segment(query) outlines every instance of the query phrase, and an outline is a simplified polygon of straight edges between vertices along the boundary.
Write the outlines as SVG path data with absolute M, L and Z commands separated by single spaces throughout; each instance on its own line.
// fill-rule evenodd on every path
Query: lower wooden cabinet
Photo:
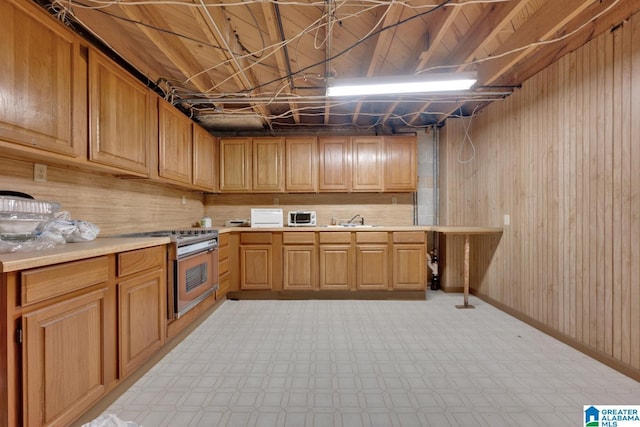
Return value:
M 3 292 L 11 292 L 12 285 L 21 290 L 22 370 L 22 408 L 23 426 L 56 425 L 68 425 L 101 397 L 116 380 L 116 326 L 114 294 L 109 272 L 109 258 L 104 256 L 19 272 Z M 11 312 L 14 307 L 8 306 L 2 309 Z M 5 374 L 0 371 L 0 379 Z
M 351 242 L 351 232 L 319 232 L 319 288 L 322 290 L 351 290 L 355 288 L 354 268 L 355 262 L 353 246 Z
M 104 394 L 107 386 L 104 372 L 107 355 L 105 353 L 116 350 L 107 345 L 105 332 L 108 328 L 107 323 L 114 321 L 106 316 L 105 303 L 106 292 L 102 289 L 36 310 L 23 316 L 24 341 L 23 346 L 23 414 L 25 426 L 58 425 L 68 425 Z
M 319 288 L 325 290 L 348 290 L 353 289 L 354 285 L 351 272 L 353 264 L 353 250 L 351 245 L 321 245 L 319 249 L 320 267 L 319 284 Z
M 270 232 L 258 232 L 254 233 L 242 233 L 240 239 L 240 290 L 271 290 L 273 287 L 273 263 L 272 236 Z
M 230 264 L 230 251 L 229 234 L 219 234 L 218 259 L 219 288 L 216 292 L 216 298 L 219 299 L 225 296 L 229 292 L 231 279 Z
M 166 312 L 167 302 L 166 297 L 167 293 L 165 275 L 165 247 L 152 247 L 118 254 L 118 280 L 119 358 L 120 378 L 124 378 L 144 363 L 163 346 L 165 341 L 167 320 Z
M 394 232 L 392 236 L 393 244 L 393 280 L 392 285 L 393 289 L 402 290 L 424 290 L 426 286 L 426 234 L 423 232 Z
M 358 290 L 385 290 L 389 288 L 389 257 L 388 232 L 355 232 L 356 248 L 356 265 L 357 271 L 356 284 Z
M 285 232 L 283 235 L 283 290 L 317 290 L 317 247 L 315 244 L 315 232 Z
M 1 274 L 0 317 L 0 349 L 0 391 L 0 426 L 18 425 L 31 426 L 62 426 L 71 425 L 123 379 L 154 355 L 165 343 L 167 319 L 166 314 L 166 246 L 152 247 Z
M 119 325 L 120 331 L 119 335 L 120 349 L 120 377 L 122 378 L 128 375 L 150 358 L 153 354 L 161 348 L 164 343 L 166 320 L 166 289 L 163 270 L 154 270 L 131 279 L 120 282 L 118 288 Z

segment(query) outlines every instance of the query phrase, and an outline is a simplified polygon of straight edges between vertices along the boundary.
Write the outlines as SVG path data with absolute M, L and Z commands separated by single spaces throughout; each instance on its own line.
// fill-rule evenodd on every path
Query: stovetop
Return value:
M 218 230 L 214 229 L 200 228 L 193 228 L 191 229 L 159 230 L 158 231 L 142 232 L 122 235 L 121 237 L 169 237 L 172 241 L 181 245 L 189 243 L 196 242 L 218 237 Z

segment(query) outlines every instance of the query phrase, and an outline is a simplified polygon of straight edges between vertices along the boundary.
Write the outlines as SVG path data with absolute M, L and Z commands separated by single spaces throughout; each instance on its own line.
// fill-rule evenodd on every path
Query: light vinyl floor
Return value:
M 313 300 L 293 301 L 226 301 L 190 335 L 138 381 L 104 412 L 146 427 L 173 426 L 289 426 L 293 427 L 424 426 L 444 427 L 451 426 L 584 426 L 583 405 L 600 404 L 640 404 L 640 383 L 619 373 L 476 298 L 469 297 L 476 309 L 460 310 L 453 306 L 462 302 L 462 295 L 428 291 L 426 301 Z

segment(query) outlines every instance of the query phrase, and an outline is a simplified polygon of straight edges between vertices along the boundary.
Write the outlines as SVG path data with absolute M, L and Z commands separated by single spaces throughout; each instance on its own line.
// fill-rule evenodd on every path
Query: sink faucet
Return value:
M 360 224 L 363 225 L 364 225 L 364 219 L 360 214 L 356 214 L 347 222 L 350 224 L 351 224 L 358 218 L 360 218 Z

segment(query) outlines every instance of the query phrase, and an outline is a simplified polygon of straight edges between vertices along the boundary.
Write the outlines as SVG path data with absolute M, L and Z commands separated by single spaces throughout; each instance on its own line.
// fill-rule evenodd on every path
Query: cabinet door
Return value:
M 74 120 L 86 120 L 86 95 L 85 88 L 86 78 L 77 67 L 79 60 L 79 48 L 73 35 L 26 1 L 19 5 L 9 1 L 1 1 L 0 6 L 0 131 L 0 139 L 74 157 L 81 148 L 82 138 L 76 140 L 74 133 L 86 128 L 86 122 L 74 126 Z
M 23 343 L 24 426 L 36 426 L 53 424 L 60 425 L 68 425 L 83 412 L 105 392 L 104 368 L 105 358 L 105 290 L 100 290 L 85 294 L 23 315 L 24 345 Z
M 272 249 L 271 245 L 248 245 L 240 247 L 240 255 L 241 281 L 240 285 L 242 290 L 268 290 L 272 289 Z
M 317 289 L 317 272 L 317 254 L 315 246 L 295 245 L 283 247 L 283 266 L 284 272 L 283 288 L 286 290 L 313 290 Z
M 230 267 L 231 263 L 230 258 L 230 252 L 231 252 L 229 240 L 229 234 L 219 234 L 218 261 L 219 287 L 216 293 L 216 298 L 220 299 L 226 295 L 230 289 Z
M 192 180 L 192 162 L 193 158 L 192 143 L 192 122 L 178 110 L 168 103 L 160 100 L 158 104 L 159 116 L 159 158 L 158 173 L 160 177 L 182 184 L 191 184 Z
M 319 250 L 319 257 L 320 261 L 319 272 L 319 288 L 323 290 L 350 290 L 354 288 L 353 274 L 352 273 L 354 264 L 351 245 L 320 245 Z
M 218 164 L 216 148 L 216 138 L 204 129 L 193 123 L 193 184 L 197 187 L 210 192 L 216 192 L 218 187 L 217 176 Z
M 426 285 L 426 248 L 424 244 L 397 244 L 393 246 L 393 288 L 403 290 L 424 290 Z
M 152 356 L 164 343 L 166 327 L 166 285 L 163 269 L 156 269 L 118 283 L 118 294 L 120 369 L 120 378 L 127 376 Z
M 352 191 L 383 191 L 383 166 L 384 162 L 383 153 L 383 139 L 380 137 L 352 137 L 353 160 L 352 167 Z
M 417 187 L 417 144 L 415 136 L 401 136 L 399 137 L 385 137 L 385 182 L 384 191 L 416 191 Z
M 317 153 L 317 137 L 301 137 L 299 138 L 286 138 L 285 143 L 285 163 L 286 167 L 285 180 L 285 188 L 287 192 L 318 192 Z
M 253 157 L 253 179 L 252 183 L 254 192 L 284 192 L 284 177 L 283 162 L 284 138 L 253 138 L 252 145 L 253 149 L 252 153 Z
M 319 165 L 319 190 L 327 192 L 346 192 L 351 190 L 351 145 L 350 138 L 346 137 L 327 137 L 318 139 Z
M 250 192 L 252 188 L 251 153 L 251 140 L 248 138 L 222 138 L 219 143 L 220 155 L 220 192 Z
M 154 130 L 156 111 L 156 100 L 151 91 L 100 53 L 90 49 L 89 59 L 90 150 L 89 159 L 94 162 L 118 168 L 140 176 L 149 176 L 149 150 L 152 139 L 156 134 Z
M 356 249 L 356 262 L 357 274 L 356 281 L 358 290 L 370 290 L 389 289 L 388 263 L 388 255 L 389 253 L 387 245 L 359 245 Z

